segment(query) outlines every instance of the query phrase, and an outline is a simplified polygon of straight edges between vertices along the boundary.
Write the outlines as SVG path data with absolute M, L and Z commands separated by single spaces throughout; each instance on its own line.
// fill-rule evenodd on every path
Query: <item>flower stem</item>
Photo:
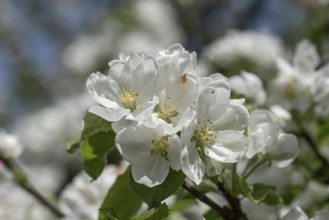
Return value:
M 5 165 L 15 178 L 14 179 L 16 183 L 17 184 L 22 188 L 29 193 L 34 197 L 41 203 L 51 211 L 56 216 L 63 219 L 64 215 L 61 210 L 60 210 L 52 204 L 42 195 L 33 187 L 30 185 L 26 178 L 17 178 L 17 173 L 18 171 L 21 175 L 22 177 L 23 172 L 13 165 L 13 161 L 10 159 L 4 158 L 1 154 L 0 157 L 0 161 L 2 161 L 4 165 Z
M 254 164 L 247 173 L 243 175 L 244 179 L 247 179 L 255 170 L 266 162 L 266 160 L 262 159 L 260 160 Z
M 182 186 L 185 189 L 189 192 L 199 200 L 211 207 L 214 210 L 221 216 L 225 219 L 228 220 L 245 220 L 248 218 L 243 218 L 243 216 L 238 216 L 236 212 L 225 207 L 221 207 L 203 193 L 201 192 L 200 192 L 192 186 L 186 182 L 184 182 Z

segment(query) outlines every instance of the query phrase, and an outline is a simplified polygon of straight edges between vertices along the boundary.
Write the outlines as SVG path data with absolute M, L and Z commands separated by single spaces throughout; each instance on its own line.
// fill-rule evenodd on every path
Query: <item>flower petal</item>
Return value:
M 262 123 L 257 126 L 256 130 L 252 132 L 252 133 L 249 137 L 251 141 L 251 143 L 247 151 L 246 156 L 246 157 L 250 159 L 251 158 L 256 154 L 260 152 L 265 148 L 270 146 L 274 144 L 277 140 L 279 135 L 277 130 L 277 126 L 273 124 L 269 123 Z
M 118 95 L 120 91 L 120 89 L 116 81 L 113 80 L 110 76 L 101 74 L 100 72 L 96 72 L 98 73 L 93 73 L 88 77 L 86 85 L 89 92 L 94 98 L 96 102 L 108 108 L 120 108 L 120 107 L 117 102 Z
M 200 122 L 204 122 L 210 120 L 210 122 L 215 122 L 226 112 L 229 105 L 230 91 L 228 88 L 224 87 L 210 87 L 205 89 L 200 93 L 197 105 L 197 121 Z
M 216 130 L 228 130 L 243 131 L 246 129 L 248 122 L 249 118 L 249 114 L 247 109 L 242 105 L 240 104 L 236 104 L 231 102 L 228 107 L 227 111 L 222 115 L 218 121 L 214 122 L 214 124 L 210 127 Z
M 111 122 L 118 121 L 121 119 L 131 111 L 128 109 L 121 108 L 115 109 L 106 108 L 99 106 L 93 106 L 89 109 L 89 113 L 90 112 L 103 118 Z
M 152 187 L 160 184 L 164 181 L 167 176 L 169 172 L 169 164 L 167 160 L 158 155 L 144 155 L 140 157 L 139 156 L 139 160 L 132 164 L 132 174 L 135 181 L 139 183 L 143 184 L 149 187 Z
M 185 147 L 182 152 L 182 162 L 183 162 L 182 166 L 182 170 L 187 177 L 192 180 L 195 184 L 199 185 L 202 181 L 202 179 L 205 174 L 205 165 L 201 159 L 197 150 L 194 145 L 189 147 Z
M 309 220 L 309 218 L 308 217 L 300 207 L 295 207 L 291 209 L 287 214 L 283 216 L 281 220 Z
M 279 135 L 278 141 L 272 146 L 268 149 L 270 153 L 271 157 L 273 161 L 277 167 L 285 167 L 289 165 L 298 156 L 299 152 L 298 140 L 297 139 L 295 135 L 283 133 Z
M 216 140 L 218 140 L 219 141 L 214 144 L 206 147 L 205 150 L 205 154 L 210 157 L 220 162 L 227 163 L 235 163 L 237 162 L 244 156 L 248 146 L 249 146 L 249 139 L 245 136 L 238 132 L 232 131 L 221 131 L 216 134 Z
M 116 146 L 124 158 L 128 161 L 132 163 L 136 163 L 140 160 L 139 156 L 151 155 L 152 140 L 157 140 L 161 135 L 157 134 L 155 129 L 150 129 L 142 125 L 138 125 L 140 126 L 130 127 L 121 131 L 116 135 L 115 142 Z
M 320 59 L 319 55 L 316 50 L 316 48 L 311 42 L 307 40 L 303 40 L 297 44 L 295 54 L 293 58 L 293 63 L 296 68 L 302 73 L 306 73 L 314 71 L 319 63 L 320 63 Z
M 171 168 L 175 170 L 180 170 L 182 166 L 181 159 L 182 148 L 182 144 L 180 138 L 176 135 L 169 137 L 168 141 L 169 145 L 168 156 L 169 163 Z

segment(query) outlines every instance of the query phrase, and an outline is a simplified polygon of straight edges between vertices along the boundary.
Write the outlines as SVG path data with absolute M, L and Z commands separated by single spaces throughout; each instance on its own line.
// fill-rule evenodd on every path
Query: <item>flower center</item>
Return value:
M 121 93 L 120 98 L 121 102 L 124 106 L 125 107 L 129 109 L 134 110 L 137 108 L 136 102 L 136 98 L 138 95 L 138 93 L 132 89 L 128 90 L 124 87 L 122 87 L 122 95 Z
M 178 115 L 179 114 L 178 111 L 175 110 L 175 106 L 169 102 L 169 96 L 165 102 L 160 101 L 158 105 L 155 108 L 155 112 L 158 113 L 158 117 L 162 119 L 168 123 L 170 123 L 173 121 L 170 119 Z
M 168 137 L 166 136 L 162 136 L 160 139 L 156 140 L 152 140 L 153 148 L 151 150 L 151 154 L 154 155 L 159 155 L 164 158 L 167 159 L 169 146 L 168 139 Z
M 290 83 L 286 85 L 283 89 L 283 93 L 286 98 L 290 100 L 294 99 L 296 96 L 297 95 L 296 90 L 296 86 L 294 84 Z
M 212 129 L 207 128 L 206 125 L 201 126 L 203 127 L 198 127 L 194 132 L 194 134 L 192 138 L 191 137 L 191 142 L 196 142 L 197 147 L 203 147 L 206 145 L 211 144 L 215 142 L 216 142 L 216 140 L 214 136 L 216 132 L 211 130 Z

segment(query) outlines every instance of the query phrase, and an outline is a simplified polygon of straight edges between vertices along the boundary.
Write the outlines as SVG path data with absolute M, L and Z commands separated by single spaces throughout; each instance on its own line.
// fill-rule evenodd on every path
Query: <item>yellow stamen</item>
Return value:
M 155 112 L 158 113 L 158 117 L 162 119 L 168 123 L 170 123 L 173 121 L 170 119 L 178 115 L 179 113 L 179 112 L 175 110 L 175 106 L 169 102 L 169 96 L 165 102 L 160 101 L 160 102 L 155 108 Z
M 122 87 L 122 95 L 120 95 L 120 98 L 121 102 L 124 106 L 124 107 L 128 108 L 132 110 L 135 110 L 137 108 L 136 101 L 137 100 L 135 100 L 138 95 L 138 93 L 131 89 L 130 90 L 126 90 L 126 88 Z
M 196 142 L 197 147 L 202 147 L 208 144 L 209 144 L 213 143 L 217 141 L 214 136 L 216 132 L 211 130 L 204 125 L 205 126 L 199 127 L 194 131 L 194 135 L 191 140 L 191 142 Z
M 151 150 L 151 154 L 153 155 L 157 155 L 157 154 L 166 159 L 169 159 L 167 158 L 168 154 L 168 151 L 169 147 L 168 138 L 167 136 L 163 136 L 158 140 L 152 140 L 152 143 L 154 147 Z

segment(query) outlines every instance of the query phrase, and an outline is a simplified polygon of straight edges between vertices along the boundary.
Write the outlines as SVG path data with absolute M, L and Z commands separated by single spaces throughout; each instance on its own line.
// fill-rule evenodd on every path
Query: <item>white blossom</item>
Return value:
M 283 220 L 325 220 L 329 219 L 329 214 L 328 210 L 322 209 L 323 210 L 316 211 L 315 215 L 313 218 L 309 218 L 302 209 L 298 206 L 292 208 L 280 219 Z
M 115 144 L 124 158 L 131 163 L 131 169 L 133 178 L 137 182 L 145 185 L 151 187 L 161 184 L 167 176 L 169 172 L 169 168 L 176 170 L 181 170 L 181 160 L 180 160 L 182 148 L 180 138 L 176 135 L 168 135 L 163 124 L 156 124 L 156 127 L 149 128 L 142 123 L 135 126 L 131 126 L 122 130 L 116 135 Z
M 206 58 L 212 63 L 222 68 L 229 68 L 233 66 L 239 65 L 239 62 L 245 62 L 252 63 L 252 65 L 255 65 L 257 70 L 260 71 L 258 74 L 262 74 L 262 77 L 267 79 L 273 77 L 268 74 L 266 75 L 268 69 L 275 65 L 275 60 L 280 57 L 284 55 L 284 51 L 281 43 L 279 39 L 267 33 L 258 32 L 250 31 L 239 31 L 235 30 L 229 32 L 223 37 L 216 40 L 210 44 L 204 49 L 203 53 Z
M 10 159 L 14 159 L 20 156 L 24 149 L 23 145 L 20 142 L 16 136 L 9 134 L 4 130 L 0 130 L 0 154 L 4 157 Z
M 195 74 L 196 56 L 195 52 L 191 53 L 187 52 L 180 44 L 174 44 L 166 50 L 160 51 L 156 58 L 157 65 L 159 69 L 159 82 L 157 94 L 159 98 L 159 103 L 155 108 L 155 112 L 158 118 L 162 119 L 163 121 L 172 126 L 174 132 L 180 131 L 184 123 L 193 117 L 193 113 L 190 105 L 198 98 L 198 81 Z
M 90 75 L 87 81 L 87 86 L 88 90 L 95 100 L 95 101 L 102 106 L 94 106 L 89 109 L 89 111 L 109 121 L 117 121 L 123 118 L 131 120 L 145 120 L 149 118 L 154 108 L 157 103 L 157 99 L 154 95 L 156 87 L 158 70 L 155 61 L 152 57 L 146 57 L 142 54 L 131 52 L 129 55 L 121 54 L 119 60 L 110 61 L 110 70 L 108 75 L 104 75 L 98 72 Z
M 240 75 L 233 76 L 229 78 L 232 89 L 235 93 L 244 95 L 249 98 L 250 98 L 254 101 L 257 106 L 261 106 L 265 104 L 266 100 L 266 95 L 263 86 L 262 80 L 256 75 L 252 73 L 244 71 L 241 71 Z
M 309 109 L 312 103 L 311 87 L 314 80 L 315 74 L 315 69 L 319 62 L 319 58 L 315 48 L 309 41 L 302 41 L 296 46 L 296 50 L 293 59 L 293 64 L 291 64 L 287 61 L 281 58 L 277 59 L 277 64 L 278 72 L 277 76 L 271 85 L 271 91 L 270 104 L 272 105 L 276 104 L 281 106 L 288 110 L 296 110 L 303 113 Z
M 248 131 L 251 142 L 250 146 L 245 156 L 250 159 L 255 155 L 259 153 L 269 154 L 271 160 L 276 166 L 280 167 L 284 167 L 290 164 L 297 157 L 299 153 L 298 141 L 295 135 L 284 133 L 278 133 L 279 126 L 275 123 L 273 115 L 269 111 L 263 110 L 256 110 L 252 112 L 251 111 L 249 120 Z
M 183 161 L 184 165 L 182 169 L 186 175 L 196 183 L 200 183 L 204 174 L 205 166 L 201 158 L 206 156 L 223 163 L 236 163 L 243 157 L 249 143 L 249 139 L 242 134 L 247 125 L 249 115 L 247 109 L 240 103 L 230 99 L 230 87 L 227 79 L 218 74 L 209 78 L 201 79 L 203 85 L 199 95 L 198 101 L 195 107 L 196 115 L 193 121 L 182 129 L 183 153 Z
M 60 209 L 64 212 L 65 216 L 66 217 L 62 219 L 72 220 L 89 219 L 97 219 L 98 215 L 99 209 L 107 193 L 109 188 L 113 185 L 118 175 L 123 173 L 125 169 L 123 166 L 108 165 L 104 170 L 99 178 L 95 181 L 91 182 L 87 174 L 83 172 L 78 173 L 74 178 L 72 183 L 66 186 L 64 190 L 60 193 L 59 204 Z

